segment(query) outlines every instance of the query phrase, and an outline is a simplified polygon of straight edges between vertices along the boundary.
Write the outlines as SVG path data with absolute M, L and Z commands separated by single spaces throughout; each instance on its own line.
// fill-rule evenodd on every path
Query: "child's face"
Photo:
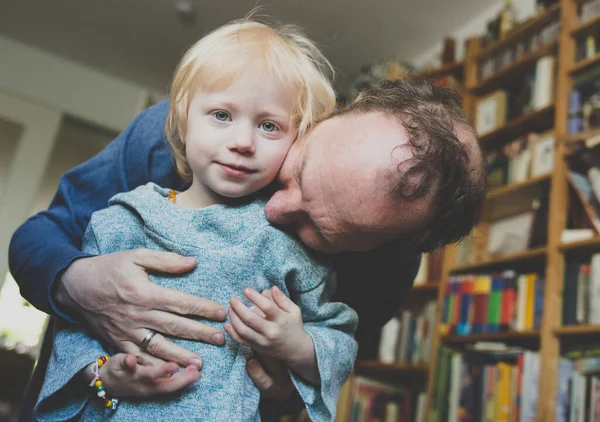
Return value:
M 292 89 L 282 89 L 274 84 L 271 79 L 250 68 L 226 89 L 219 91 L 207 91 L 200 89 L 195 93 L 190 105 L 186 136 L 186 156 L 193 175 L 193 183 L 201 182 L 220 195 L 228 197 L 240 197 L 257 191 L 269 184 L 276 176 L 296 136 L 297 129 L 292 122 L 292 115 L 296 91 Z

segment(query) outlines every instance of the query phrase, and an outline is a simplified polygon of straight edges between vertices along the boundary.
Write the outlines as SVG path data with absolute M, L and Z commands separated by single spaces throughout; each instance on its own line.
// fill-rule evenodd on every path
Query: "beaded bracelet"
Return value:
M 97 396 L 103 400 L 107 409 L 116 410 L 118 403 L 118 399 L 107 396 L 105 390 L 104 391 L 103 383 L 99 374 L 99 368 L 103 366 L 107 361 L 110 357 L 105 355 L 98 358 L 91 368 L 92 372 L 95 376 L 90 385 L 90 387 L 96 388 Z

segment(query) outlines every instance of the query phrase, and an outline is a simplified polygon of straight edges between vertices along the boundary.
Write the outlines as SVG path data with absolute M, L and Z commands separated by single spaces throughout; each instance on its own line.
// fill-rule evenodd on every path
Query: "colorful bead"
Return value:
M 97 392 L 98 397 L 104 398 L 106 396 L 106 392 L 103 390 L 101 390 Z
M 106 402 L 106 407 L 108 408 L 112 407 L 112 400 L 108 399 Z
M 97 387 L 102 387 L 103 385 L 102 381 L 99 379 L 95 381 L 94 386 Z
M 97 388 L 96 386 L 96 391 L 104 391 L 104 387 L 102 386 L 98 386 Z

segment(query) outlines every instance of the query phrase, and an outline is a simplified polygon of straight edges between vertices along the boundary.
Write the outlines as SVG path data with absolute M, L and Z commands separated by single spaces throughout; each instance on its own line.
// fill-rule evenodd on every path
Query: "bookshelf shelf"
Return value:
M 539 345 L 540 337 L 540 331 L 524 331 L 522 332 L 501 332 L 485 333 L 469 335 L 447 335 L 442 337 L 442 343 L 449 346 L 462 347 L 480 342 L 498 342 L 513 346 L 526 346 Z
M 600 54 L 596 54 L 594 57 L 576 62 L 570 69 L 568 73 L 569 73 L 570 76 L 578 75 L 577 74 L 589 68 L 598 63 L 600 63 Z
M 550 180 L 551 176 L 550 174 L 546 174 L 531 178 L 525 181 L 504 186 L 494 189 L 489 192 L 487 196 L 487 201 L 492 201 L 500 199 L 508 195 L 516 192 L 522 190 L 529 188 L 534 187 Z
M 494 269 L 494 268 L 508 264 L 512 264 L 530 261 L 539 261 L 546 258 L 547 251 L 547 247 L 542 247 L 538 248 L 532 249 L 519 253 L 509 254 L 496 258 L 478 263 L 468 264 L 456 266 L 450 269 L 450 273 L 462 273 L 474 271 L 481 271 Z
M 554 334 L 558 337 L 562 338 L 579 337 L 588 335 L 592 335 L 596 336 L 600 335 L 600 325 L 573 325 L 571 326 L 563 326 L 558 328 L 554 330 Z M 600 343 L 600 339 L 596 338 Z
M 582 252 L 586 253 L 600 250 L 600 236 L 596 236 L 592 238 L 580 241 L 561 244 L 560 249 L 562 252 L 569 253 Z
M 363 361 L 356 361 L 355 368 L 357 371 L 362 370 L 374 370 L 390 372 L 402 373 L 407 374 L 407 373 L 414 374 L 424 374 L 428 371 L 429 367 L 427 364 L 409 364 L 396 362 L 388 363 L 379 361 L 361 360 Z
M 479 82 L 473 89 L 474 93 L 478 95 L 481 95 L 502 87 L 513 80 L 515 76 L 535 65 L 538 59 L 543 56 L 555 54 L 558 46 L 558 41 L 554 40 L 545 44 L 536 50 L 525 54 L 525 55 L 518 60 Z
M 593 129 L 591 130 L 585 131 L 566 136 L 565 140 L 567 143 L 571 143 L 588 139 L 600 135 L 600 129 Z
M 427 282 L 422 284 L 413 286 L 411 293 L 424 294 L 433 294 L 437 293 L 439 289 L 440 283 L 436 282 Z
M 520 135 L 528 131 L 541 132 L 551 128 L 553 124 L 554 114 L 555 109 L 553 105 L 536 111 L 529 113 L 509 122 L 504 126 L 494 131 L 481 136 L 479 140 L 481 146 L 485 149 L 491 149 L 514 139 Z
M 509 33 L 502 39 L 492 43 L 485 48 L 478 54 L 477 58 L 480 59 L 490 56 L 505 48 L 513 45 L 525 38 L 531 35 L 552 21 L 559 18 L 561 7 L 560 1 L 537 16 L 522 24 Z
M 590 35 L 597 31 L 600 27 L 600 14 L 592 19 L 584 23 L 582 23 L 577 26 L 570 32 L 571 36 L 580 38 L 585 36 Z
M 415 72 L 410 75 L 411 77 L 428 79 L 446 75 L 451 74 L 457 74 L 462 73 L 464 66 L 464 62 L 460 61 L 461 62 L 457 62 L 443 65 L 439 67 L 425 70 L 420 72 Z

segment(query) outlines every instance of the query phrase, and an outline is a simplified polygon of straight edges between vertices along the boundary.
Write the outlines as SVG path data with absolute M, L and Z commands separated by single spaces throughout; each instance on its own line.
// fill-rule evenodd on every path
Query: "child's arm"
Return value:
M 99 370 L 104 389 L 109 396 L 118 398 L 122 397 L 149 396 L 171 393 L 179 390 L 200 379 L 200 373 L 197 366 L 191 365 L 178 372 L 179 366 L 173 362 L 160 362 L 147 365 L 142 365 L 137 362 L 137 358 L 133 354 L 119 353 L 110 358 Z M 92 372 L 93 362 L 81 373 L 81 382 L 89 385 L 96 375 Z
M 238 298 L 232 298 L 231 303 L 230 316 L 231 324 L 225 324 L 225 329 L 235 341 L 265 354 L 284 361 L 290 368 L 311 384 L 320 385 L 320 376 L 313 341 L 310 335 L 305 331 L 300 308 L 276 287 L 273 287 L 270 295 L 271 299 L 249 288 L 244 290 L 244 295 L 252 302 L 260 312 L 254 311 L 245 306 Z
M 358 321 L 356 313 L 346 305 L 329 301 L 335 287 L 335 282 L 324 279 L 309 290 L 295 289 L 291 294 L 295 307 L 288 307 L 289 301 L 277 287 L 272 289 L 273 302 L 271 306 L 279 309 L 274 312 L 267 307 L 269 315 L 277 314 L 281 311 L 287 313 L 287 317 L 273 320 L 263 311 L 265 319 L 245 306 L 239 299 L 232 298 L 230 312 L 231 324 L 226 324 L 225 329 L 236 341 L 287 362 L 291 369 L 290 374 L 294 384 L 305 404 L 311 419 L 317 421 L 334 419 L 338 397 L 343 384 L 351 373 L 357 350 L 357 344 L 353 337 Z M 258 293 L 247 289 L 244 294 L 260 309 L 265 302 L 260 299 Z M 301 333 L 297 321 L 301 309 L 301 318 L 304 324 Z M 304 283 L 292 283 L 291 287 L 300 287 Z M 311 340 L 310 348 L 307 337 Z

